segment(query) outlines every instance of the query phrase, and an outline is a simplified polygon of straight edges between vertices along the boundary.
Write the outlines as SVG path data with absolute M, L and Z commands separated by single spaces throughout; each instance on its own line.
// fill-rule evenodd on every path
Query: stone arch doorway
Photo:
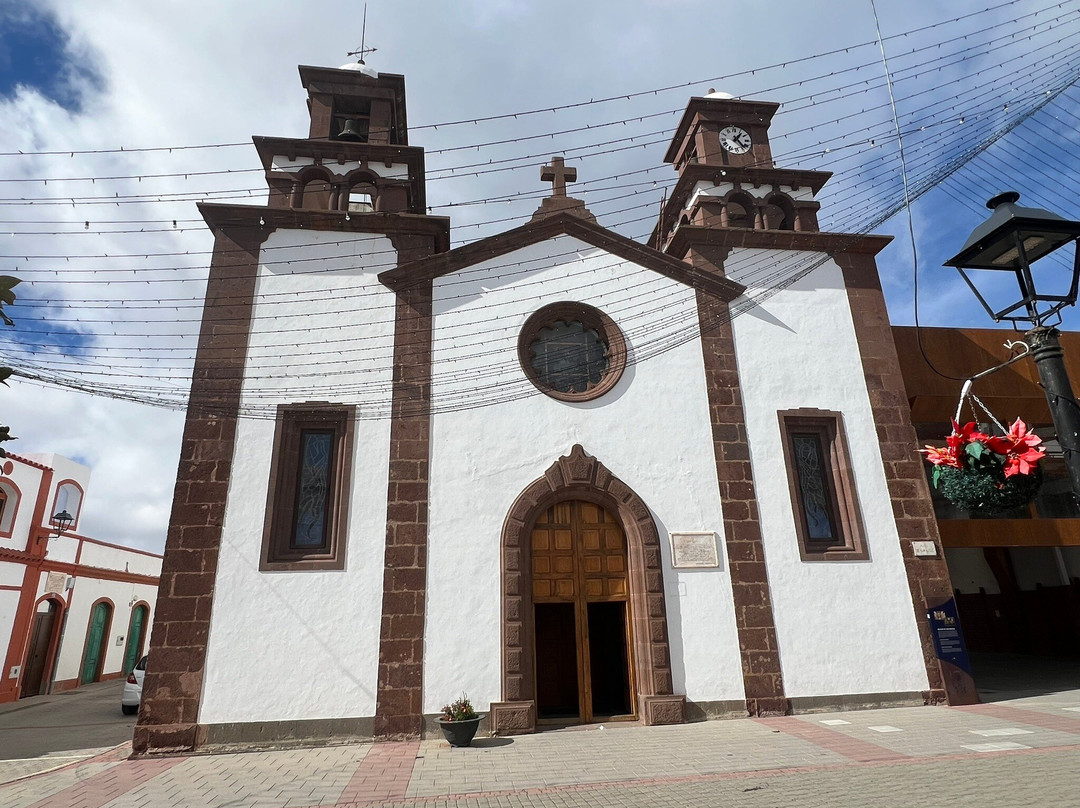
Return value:
M 685 697 L 673 693 L 659 536 L 649 510 L 641 498 L 578 444 L 566 456 L 561 457 L 519 495 L 506 518 L 502 536 L 502 701 L 491 705 L 492 730 L 501 735 L 535 731 L 536 722 L 536 669 L 532 555 L 533 530 L 554 504 L 570 501 L 593 504 L 609 514 L 625 536 L 627 565 L 628 654 L 631 660 L 632 703 L 637 716 L 646 724 L 682 723 Z

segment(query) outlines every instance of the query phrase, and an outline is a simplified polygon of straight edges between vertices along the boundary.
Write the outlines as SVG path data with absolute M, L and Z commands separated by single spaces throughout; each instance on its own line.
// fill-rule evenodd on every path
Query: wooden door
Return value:
M 109 606 L 105 603 L 98 603 L 93 609 L 84 656 L 81 677 L 81 683 L 86 684 L 97 681 L 105 653 L 106 630 L 109 613 Z
M 57 614 L 56 604 L 50 600 L 45 602 L 47 611 L 39 611 L 35 614 L 22 685 L 21 697 L 40 695 L 43 691 L 43 684 L 48 685 L 44 675 Z
M 633 717 L 635 713 L 629 635 L 630 622 L 626 540 L 622 530 L 612 515 L 592 502 L 566 501 L 555 505 L 539 518 L 532 532 L 532 581 L 538 717 L 552 719 L 574 718 L 585 723 L 601 716 Z
M 130 630 L 128 634 L 122 673 L 127 674 L 134 669 L 140 658 L 142 647 L 142 637 L 146 620 L 147 608 L 141 605 L 136 607 L 132 614 Z

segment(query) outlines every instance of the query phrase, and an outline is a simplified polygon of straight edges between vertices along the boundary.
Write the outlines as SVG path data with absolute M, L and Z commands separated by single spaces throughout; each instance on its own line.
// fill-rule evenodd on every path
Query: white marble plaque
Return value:
M 937 552 L 936 546 L 933 541 L 923 540 L 912 541 L 913 554 L 917 557 L 937 557 Z
M 67 575 L 61 572 L 49 572 L 46 579 L 44 593 L 62 594 L 66 583 Z
M 714 532 L 680 532 L 670 534 L 673 564 L 674 568 L 714 568 L 719 566 L 716 535 Z

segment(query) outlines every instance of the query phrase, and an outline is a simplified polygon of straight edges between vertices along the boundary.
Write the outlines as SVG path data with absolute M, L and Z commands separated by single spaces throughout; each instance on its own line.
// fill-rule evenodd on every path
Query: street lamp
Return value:
M 64 509 L 53 516 L 50 521 L 52 526 L 56 531 L 56 537 L 61 537 L 70 526 L 75 521 L 71 514 Z
M 1016 205 L 1021 195 L 1011 191 L 997 195 L 987 202 L 987 207 L 993 211 L 989 218 L 975 229 L 960 252 L 944 264 L 956 268 L 994 321 L 1025 322 L 1031 325 L 1025 336 L 1038 370 L 1071 479 L 1074 495 L 1080 498 L 1080 407 L 1074 397 L 1067 373 L 1057 328 L 1046 323 L 1056 317 L 1060 323 L 1060 309 L 1076 304 L 1080 279 L 1080 243 L 1076 249 L 1069 283 L 1061 283 L 1057 295 L 1036 290 L 1031 270 L 1032 263 L 1080 238 L 1080 222 L 1068 220 L 1044 210 Z M 1021 299 L 995 312 L 964 270 L 975 269 L 1014 273 L 1020 289 Z

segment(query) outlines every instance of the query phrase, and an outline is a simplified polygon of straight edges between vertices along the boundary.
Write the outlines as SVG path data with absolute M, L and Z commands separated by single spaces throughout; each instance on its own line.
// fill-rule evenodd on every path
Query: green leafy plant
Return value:
M 462 721 L 476 719 L 477 715 L 469 699 L 466 694 L 462 693 L 461 697 L 443 707 L 441 713 L 441 719 L 444 721 Z

